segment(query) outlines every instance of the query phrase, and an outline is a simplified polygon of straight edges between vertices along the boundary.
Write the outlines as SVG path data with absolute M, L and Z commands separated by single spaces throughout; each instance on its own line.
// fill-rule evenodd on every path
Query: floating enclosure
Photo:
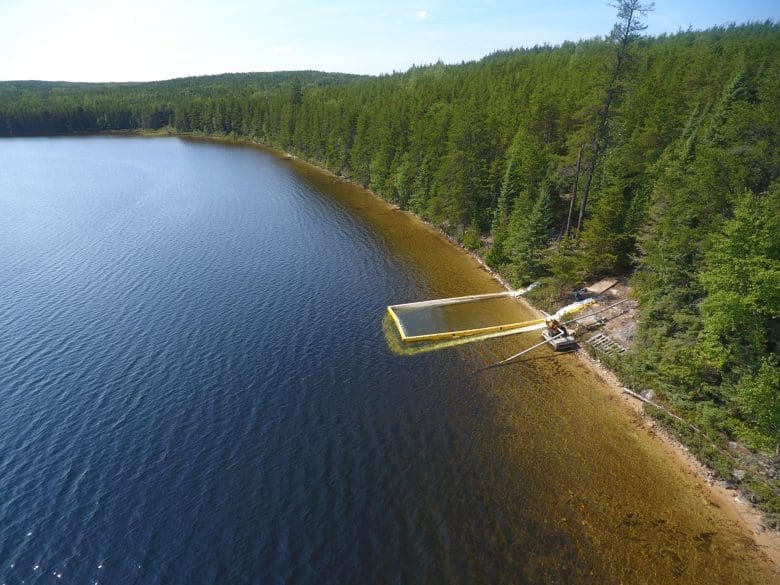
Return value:
M 516 321 L 519 312 L 516 297 L 525 291 L 513 291 L 425 301 L 388 306 L 388 311 L 398 329 L 401 339 L 406 342 L 435 341 L 503 332 L 520 332 L 538 329 L 540 324 L 544 323 L 544 319 L 536 319 L 528 321 Z

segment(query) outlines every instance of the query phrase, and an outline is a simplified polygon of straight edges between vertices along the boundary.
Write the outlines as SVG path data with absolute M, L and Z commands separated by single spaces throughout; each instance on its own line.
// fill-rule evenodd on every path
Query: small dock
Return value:
M 561 336 L 556 336 L 556 333 L 551 333 L 549 329 L 546 328 L 542 330 L 542 338 L 556 351 L 567 351 L 577 349 L 577 344 L 574 337 L 571 333 Z

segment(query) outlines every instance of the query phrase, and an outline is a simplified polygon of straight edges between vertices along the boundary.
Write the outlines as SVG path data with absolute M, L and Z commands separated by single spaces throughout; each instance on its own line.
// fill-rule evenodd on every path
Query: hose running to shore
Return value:
M 501 361 L 485 367 L 479 369 L 474 373 L 478 372 L 503 365 L 539 347 L 556 339 L 565 335 L 565 332 L 561 332 L 554 336 L 544 340 Z
M 587 315 L 582 316 L 571 319 L 564 322 L 564 325 L 581 320 L 585 319 L 585 318 L 593 316 L 606 311 L 623 303 L 628 301 L 630 299 L 624 299 L 620 301 L 597 311 L 595 311 Z

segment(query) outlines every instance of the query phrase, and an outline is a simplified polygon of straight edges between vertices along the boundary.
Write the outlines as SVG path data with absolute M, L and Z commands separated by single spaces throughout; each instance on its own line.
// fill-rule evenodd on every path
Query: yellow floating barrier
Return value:
M 513 323 L 505 323 L 443 331 L 436 331 L 428 333 L 412 333 L 404 322 L 404 315 L 419 314 L 428 309 L 434 310 L 453 305 L 503 299 L 514 299 L 529 289 L 519 291 L 513 291 L 456 297 L 394 305 L 387 308 L 389 314 L 396 326 L 402 340 L 406 342 L 440 341 L 463 337 L 480 336 L 500 332 L 523 332 L 527 327 L 529 331 L 537 329 L 539 324 L 544 323 L 544 319 L 537 319 Z
M 395 325 L 402 341 L 410 343 L 421 342 L 434 342 L 466 338 L 521 333 L 539 330 L 544 327 L 545 318 L 516 322 L 489 324 L 481 326 L 459 328 L 458 324 L 452 329 L 445 328 L 452 325 L 451 320 L 457 321 L 458 315 L 447 317 L 440 309 L 448 306 L 479 302 L 516 298 L 529 290 L 524 290 L 455 297 L 387 306 L 387 311 Z M 594 301 L 587 299 L 562 308 L 556 315 L 559 319 L 566 314 L 578 311 Z M 414 322 L 422 320 L 422 328 L 429 330 L 424 332 L 410 330 L 410 324 L 404 320 L 410 321 L 420 329 L 420 324 Z M 475 314 L 479 316 L 490 315 L 490 310 L 484 309 Z M 469 317 L 475 319 L 474 314 Z M 438 328 L 444 330 L 430 330 Z

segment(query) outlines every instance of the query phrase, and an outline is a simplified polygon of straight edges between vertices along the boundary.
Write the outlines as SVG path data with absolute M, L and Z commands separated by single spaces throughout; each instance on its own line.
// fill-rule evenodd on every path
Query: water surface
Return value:
M 536 341 L 536 337 L 498 340 L 410 357 L 394 355 L 385 338 L 387 304 L 500 290 L 466 255 L 404 214 L 329 176 L 261 150 L 162 138 L 88 138 L 0 140 L 0 583 L 308 583 L 761 582 L 767 579 L 747 541 L 615 404 L 598 379 L 571 356 L 555 357 L 545 351 L 532 360 L 475 375 L 474 370 Z M 531 316 L 517 307 L 518 322 Z

